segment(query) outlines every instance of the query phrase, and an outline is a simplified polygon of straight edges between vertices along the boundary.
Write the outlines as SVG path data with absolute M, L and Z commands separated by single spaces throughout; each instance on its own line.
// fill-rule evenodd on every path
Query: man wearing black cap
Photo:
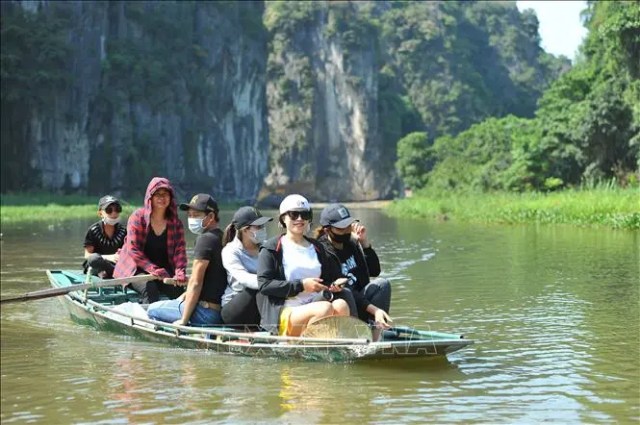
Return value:
M 174 300 L 155 302 L 149 306 L 148 313 L 151 318 L 180 325 L 192 324 L 197 325 L 216 325 L 222 323 L 221 314 L 221 298 L 227 283 L 227 275 L 222 263 L 221 254 L 223 233 L 218 227 L 219 219 L 217 202 L 209 194 L 197 194 L 187 203 L 180 204 L 179 208 L 184 211 L 188 211 L 188 226 L 190 231 L 198 235 L 195 244 L 193 265 L 186 292 Z
M 91 225 L 86 234 L 84 242 L 85 253 L 83 266 L 85 273 L 90 269 L 92 274 L 105 278 L 112 278 L 114 267 L 118 256 L 117 252 L 123 245 L 126 235 L 126 227 L 120 224 L 119 217 L 122 208 L 119 200 L 112 195 L 106 195 L 99 199 L 99 208 L 97 213 L 101 220 Z

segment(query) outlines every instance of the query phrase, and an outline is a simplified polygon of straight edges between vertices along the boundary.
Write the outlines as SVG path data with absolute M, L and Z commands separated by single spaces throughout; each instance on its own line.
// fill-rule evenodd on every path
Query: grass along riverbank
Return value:
M 97 216 L 98 202 L 99 197 L 74 195 L 34 194 L 17 195 L 13 194 L 3 194 L 0 199 L 0 226 L 18 223 L 38 221 L 43 222 L 57 222 L 72 219 L 84 219 Z M 123 215 L 128 216 L 138 207 L 122 201 Z
M 29 193 L 25 194 L 2 194 L 0 198 L 0 226 L 29 222 L 59 222 L 67 220 L 97 217 L 99 196 L 69 195 L 58 195 L 46 193 Z M 136 209 L 142 206 L 143 196 L 129 198 L 140 203 L 130 203 L 125 199 L 120 199 L 123 210 L 121 216 L 126 218 Z M 228 203 L 219 203 L 220 209 L 236 209 L 241 205 Z M 189 199 L 183 199 L 178 202 L 188 202 Z
M 395 201 L 385 210 L 391 215 L 401 217 L 419 217 L 431 219 L 486 223 L 505 223 L 509 224 L 524 223 L 569 224 L 583 226 L 602 226 L 619 229 L 640 229 L 640 190 L 636 188 L 623 189 L 602 187 L 585 190 L 571 190 L 547 193 L 504 193 L 470 194 L 431 194 L 427 192 L 419 193 L 410 198 Z
M 383 207 L 389 214 L 400 217 L 420 217 L 429 219 L 489 223 L 531 223 L 593 225 L 629 229 L 640 229 L 640 188 L 625 189 L 600 187 L 586 190 L 572 190 L 548 193 L 441 194 L 419 193 L 412 198 L 380 203 L 345 203 L 350 208 L 368 206 Z M 3 194 L 0 198 L 0 226 L 35 221 L 46 222 L 57 222 L 72 219 L 84 219 L 96 216 L 98 197 L 88 196 L 39 194 L 29 194 L 23 195 Z M 122 200 L 123 216 L 128 217 L 139 205 L 132 205 Z M 221 208 L 237 208 L 239 205 L 221 205 Z M 323 204 L 314 204 L 314 209 L 322 208 Z

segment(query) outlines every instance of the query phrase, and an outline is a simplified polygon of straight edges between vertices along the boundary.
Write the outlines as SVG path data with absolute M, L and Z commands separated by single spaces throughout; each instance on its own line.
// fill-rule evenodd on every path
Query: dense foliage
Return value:
M 343 69 L 351 86 L 361 93 L 359 71 L 364 66 L 355 59 L 370 51 L 377 67 L 377 92 L 378 132 L 382 142 L 379 169 L 392 171 L 398 140 L 414 131 L 425 131 L 429 134 L 428 145 L 438 136 L 459 133 L 475 123 L 491 116 L 517 115 L 530 118 L 534 115 L 536 102 L 546 87 L 570 66 L 568 59 L 555 57 L 546 53 L 540 48 L 537 17 L 531 12 L 520 13 L 512 2 L 388 2 L 268 2 L 265 13 L 265 24 L 271 36 L 269 62 L 270 112 L 279 126 L 271 135 L 271 160 L 276 165 L 285 154 L 296 159 L 297 164 L 306 162 L 297 152 L 303 151 L 309 139 L 317 100 L 315 91 L 325 70 L 318 63 L 324 53 L 312 49 L 320 31 L 328 40 L 335 41 L 344 55 Z
M 391 59 L 389 65 L 400 79 L 405 92 L 419 113 L 424 129 L 433 137 L 448 134 L 456 134 L 488 116 L 503 116 L 511 113 L 518 116 L 533 116 L 536 101 L 551 80 L 555 79 L 563 68 L 569 66 L 566 59 L 556 59 L 539 48 L 538 21 L 531 12 L 520 13 L 513 2 L 394 2 L 392 8 L 381 16 L 382 37 Z
M 637 184 L 640 161 L 640 20 L 640 5 L 635 2 L 590 2 L 583 16 L 589 33 L 581 48 L 581 56 L 574 68 L 555 81 L 539 101 L 534 119 L 523 119 L 510 116 L 500 119 L 489 119 L 455 136 L 441 136 L 429 150 L 430 158 L 435 157 L 435 165 L 422 175 L 409 175 L 400 170 L 408 185 L 419 180 L 432 189 L 523 190 L 533 189 L 546 190 L 575 185 L 581 182 L 614 178 L 622 184 Z M 418 166 L 413 172 L 422 172 Z
M 277 110 L 277 124 L 290 130 L 271 138 L 271 167 L 279 165 L 281 157 L 297 151 L 299 169 L 289 173 L 300 180 L 313 177 L 313 158 L 304 157 L 320 99 L 314 95 L 322 67 L 314 58 L 330 52 L 310 52 L 319 33 L 339 44 L 344 52 L 344 75 L 355 92 L 362 86 L 363 52 L 371 52 L 377 85 L 371 92 L 377 102 L 380 170 L 386 170 L 396 165 L 406 185 L 416 188 L 495 190 L 553 189 L 596 179 L 616 178 L 621 183 L 634 183 L 640 159 L 640 6 L 635 2 L 589 2 L 584 18 L 589 31 L 576 64 L 568 73 L 569 60 L 548 55 L 539 47 L 538 20 L 532 11 L 519 12 L 513 2 L 267 2 L 263 19 L 253 6 L 242 8 L 235 2 L 123 2 L 95 3 L 90 7 L 105 8 L 113 23 L 108 29 L 101 66 L 99 94 L 91 100 L 91 110 L 101 118 L 86 123 L 88 137 L 106 133 L 105 140 L 92 155 L 88 191 L 94 192 L 115 182 L 104 182 L 113 166 L 111 151 L 122 152 L 123 186 L 138 191 L 155 171 L 158 139 L 144 123 L 135 122 L 133 110 L 143 109 L 149 117 L 161 110 L 184 119 L 182 145 L 186 165 L 200 161 L 196 136 L 212 119 L 211 111 L 226 113 L 233 101 L 220 86 L 228 83 L 232 65 L 216 66 L 205 44 L 212 37 L 238 37 L 222 28 L 201 28 L 203 16 L 221 17 L 207 22 L 239 22 L 246 36 L 270 42 L 266 70 L 272 111 Z M 61 98 L 74 100 L 76 95 L 70 80 L 74 78 L 74 32 L 85 23 L 74 22 L 67 2 L 33 3 L 2 2 L 1 26 L 2 192 L 37 188 L 37 171 L 29 167 L 31 145 L 15 141 L 36 140 L 26 136 L 31 118 L 55 107 Z M 128 125 L 112 129 L 116 135 L 96 126 L 119 121 Z M 225 57 L 224 64 L 235 63 L 224 48 L 218 54 Z M 199 178 L 186 166 L 185 177 L 194 181 Z

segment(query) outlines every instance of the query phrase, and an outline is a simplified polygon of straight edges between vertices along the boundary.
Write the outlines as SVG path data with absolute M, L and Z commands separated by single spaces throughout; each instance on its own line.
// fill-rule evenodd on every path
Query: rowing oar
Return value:
M 62 287 L 51 288 L 32 292 L 29 292 L 22 295 L 8 297 L 0 300 L 0 304 L 5 304 L 54 297 L 67 294 L 68 293 L 87 289 L 123 285 L 134 282 L 144 282 L 156 279 L 158 277 L 148 274 L 129 277 L 116 279 L 103 280 L 95 283 L 78 284 Z

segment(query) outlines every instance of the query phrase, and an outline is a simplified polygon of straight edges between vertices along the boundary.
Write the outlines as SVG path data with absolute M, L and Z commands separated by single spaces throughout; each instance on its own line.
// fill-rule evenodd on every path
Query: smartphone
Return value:
M 338 278 L 340 279 L 336 279 L 331 285 L 339 288 L 344 288 L 344 287 L 348 281 L 348 279 L 346 278 Z

